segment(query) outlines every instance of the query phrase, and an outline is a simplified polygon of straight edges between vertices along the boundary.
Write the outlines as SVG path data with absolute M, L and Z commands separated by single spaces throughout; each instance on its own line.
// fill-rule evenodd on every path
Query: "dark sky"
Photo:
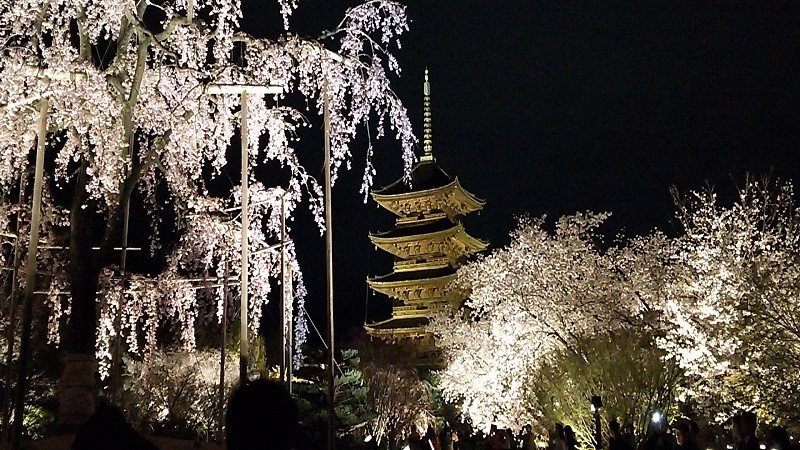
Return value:
M 748 172 L 799 180 L 800 168 L 796 158 L 800 135 L 800 4 L 792 2 L 757 5 L 739 2 L 569 2 L 429 0 L 408 2 L 411 27 L 397 55 L 404 70 L 394 89 L 407 105 L 417 133 L 421 136 L 423 70 L 427 65 L 431 73 L 435 156 L 444 170 L 460 179 L 463 186 L 488 202 L 481 214 L 468 219 L 468 231 L 497 248 L 506 245 L 517 215 L 527 213 L 555 218 L 578 211 L 609 211 L 614 214 L 603 231 L 609 235 L 645 233 L 655 228 L 674 234 L 673 207 L 668 188 L 674 184 L 682 191 L 700 188 L 707 182 L 726 192 Z M 338 337 L 344 338 L 364 321 L 367 292 L 365 277 L 391 271 L 391 260 L 373 250 L 366 234 L 391 226 L 392 214 L 362 202 L 358 193 L 365 150 L 355 145 L 355 168 L 334 187 L 335 309 Z M 311 217 L 299 215 L 297 243 L 310 292 L 307 302 L 318 326 L 324 333 L 324 241 L 313 229 Z M 302 35 L 335 25 L 349 1 L 303 0 L 293 22 Z M 388 138 L 376 146 L 377 185 L 386 185 L 401 175 L 400 147 Z M 320 158 L 309 167 L 322 167 Z

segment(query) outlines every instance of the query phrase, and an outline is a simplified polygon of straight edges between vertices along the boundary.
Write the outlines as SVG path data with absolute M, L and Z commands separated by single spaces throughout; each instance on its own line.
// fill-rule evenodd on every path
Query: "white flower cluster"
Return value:
M 659 232 L 614 243 L 601 250 L 593 230 L 606 216 L 581 214 L 560 219 L 553 234 L 544 228 L 544 219 L 522 220 L 509 245 L 460 269 L 458 285 L 471 293 L 465 303 L 469 316 L 437 317 L 430 327 L 444 353 L 446 365 L 440 376 L 445 397 L 461 403 L 463 413 L 480 426 L 497 425 L 519 427 L 542 413 L 531 390 L 538 368 L 548 364 L 548 356 L 558 350 L 570 350 L 579 338 L 624 327 L 650 331 L 655 343 L 684 371 L 677 400 L 691 399 L 694 406 L 723 421 L 735 410 L 758 408 L 759 412 L 775 419 L 786 418 L 799 395 L 796 388 L 799 376 L 793 367 L 800 354 L 796 336 L 800 335 L 800 267 L 800 209 L 796 207 L 791 184 L 748 181 L 732 206 L 722 206 L 714 192 L 692 192 L 678 209 L 685 233 L 670 239 Z
M 310 104 L 321 117 L 324 104 L 328 110 L 334 180 L 340 166 L 350 167 L 350 145 L 358 127 L 377 116 L 379 137 L 386 126 L 393 129 L 401 145 L 406 168 L 410 170 L 415 140 L 405 109 L 389 85 L 389 76 L 401 72 L 391 51 L 408 24 L 404 6 L 389 0 L 374 0 L 348 9 L 342 22 L 319 40 L 304 39 L 288 31 L 290 14 L 298 7 L 298 0 L 278 0 L 286 33 L 274 40 L 255 38 L 240 30 L 241 0 L 182 0 L 159 2 L 124 0 L 0 0 L 0 189 L 10 189 L 24 172 L 35 143 L 40 109 L 47 114 L 47 147 L 55 149 L 51 176 L 58 186 L 74 188 L 72 214 L 101 215 L 108 237 L 118 235 L 119 206 L 137 192 L 143 196 L 153 230 L 151 245 L 157 246 L 163 211 L 175 210 L 181 239 L 164 272 L 152 278 L 122 273 L 107 259 L 81 265 L 102 272 L 97 350 L 103 372 L 109 368 L 111 340 L 123 336 L 130 351 L 154 351 L 159 328 L 177 323 L 176 342 L 187 350 L 195 346 L 194 328 L 204 317 L 205 302 L 198 299 L 198 287 L 186 280 L 203 272 L 213 278 L 222 277 L 226 260 L 232 279 L 240 273 L 240 231 L 224 209 L 242 204 L 238 188 L 228 201 L 213 197 L 207 183 L 228 164 L 226 154 L 244 119 L 248 126 L 248 169 L 277 162 L 285 173 L 266 181 L 252 176 L 248 187 L 250 268 L 249 309 L 251 332 L 257 331 L 272 281 L 280 277 L 278 251 L 259 251 L 279 240 L 281 199 L 290 223 L 301 202 L 307 199 L 320 231 L 324 229 L 322 190 L 295 153 L 298 128 L 315 119 L 305 117 Z M 95 304 L 95 297 L 64 299 L 63 292 L 86 278 L 70 279 L 61 265 L 51 284 L 51 340 L 58 341 L 62 316 L 89 308 L 71 308 L 76 302 Z M 303 309 L 305 291 L 293 244 L 285 248 L 291 270 L 294 308 L 287 307 L 287 320 L 295 322 L 295 346 L 303 345 L 307 331 Z M 238 94 L 209 94 L 211 85 L 260 85 L 281 87 L 282 93 L 271 98 L 251 94 L 244 118 Z M 367 192 L 375 169 L 368 160 L 362 189 Z M 104 239 L 99 255 L 110 255 L 115 239 Z M 224 309 L 221 289 L 214 289 L 217 315 Z M 72 252 L 72 258 L 95 258 L 87 253 Z M 299 100 L 299 109 L 289 102 Z

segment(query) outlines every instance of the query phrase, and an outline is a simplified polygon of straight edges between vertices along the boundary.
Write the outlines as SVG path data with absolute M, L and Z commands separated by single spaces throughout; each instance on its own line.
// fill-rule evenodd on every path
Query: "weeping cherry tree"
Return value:
M 253 182 L 247 186 L 251 205 L 248 246 L 258 249 L 280 237 L 281 198 L 290 217 L 306 198 L 320 227 L 324 227 L 321 189 L 295 153 L 297 129 L 308 122 L 307 114 L 321 115 L 326 104 L 329 113 L 332 171 L 351 164 L 350 144 L 360 124 L 376 118 L 379 135 L 390 128 L 401 143 L 406 168 L 413 164 L 413 136 L 405 108 L 391 90 L 389 78 L 401 72 L 392 52 L 408 25 L 404 6 L 389 0 L 372 0 L 348 9 L 340 23 L 314 40 L 290 32 L 291 16 L 298 0 L 278 0 L 284 32 L 274 39 L 256 38 L 241 29 L 242 7 L 241 0 L 184 0 L 153 2 L 146 0 L 0 1 L 0 188 L 9 193 L 26 168 L 37 139 L 37 121 L 45 117 L 49 183 L 44 187 L 68 196 L 64 238 L 66 272 L 52 273 L 52 292 L 68 291 L 69 296 L 51 296 L 51 339 L 62 342 L 68 353 L 64 375 L 61 405 L 61 422 L 78 423 L 91 412 L 95 354 L 104 375 L 109 365 L 111 339 L 122 333 L 131 351 L 155 349 L 160 329 L 174 325 L 177 344 L 188 350 L 195 346 L 194 329 L 202 301 L 222 312 L 221 291 L 205 299 L 180 276 L 200 272 L 219 278 L 226 259 L 234 275 L 239 270 L 237 225 L 228 212 L 243 202 L 241 196 L 220 197 L 209 194 L 208 180 L 220 175 L 228 163 L 227 150 L 238 137 L 242 115 L 239 95 L 208 93 L 211 85 L 261 85 L 279 88 L 281 95 L 249 95 L 247 166 L 252 168 L 270 161 L 279 164 L 290 181 Z M 133 275 L 121 279 L 113 248 L 120 245 L 126 206 L 134 195 L 140 195 L 156 223 L 165 207 L 174 211 L 180 244 L 167 258 L 167 267 L 156 278 Z M 261 308 L 280 269 L 275 252 L 264 252 L 251 258 L 249 296 L 251 333 L 258 329 Z M 374 172 L 368 156 L 363 178 L 366 193 Z M 301 281 L 293 247 L 287 251 L 297 282 Z M 299 99 L 303 108 L 294 108 L 289 101 Z

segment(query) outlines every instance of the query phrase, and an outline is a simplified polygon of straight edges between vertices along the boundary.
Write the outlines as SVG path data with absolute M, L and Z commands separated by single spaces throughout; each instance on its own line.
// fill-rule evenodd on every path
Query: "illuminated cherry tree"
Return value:
M 261 85 L 279 87 L 283 94 L 269 96 L 251 94 L 248 103 L 248 164 L 251 168 L 272 160 L 284 170 L 277 180 L 248 185 L 252 209 L 249 244 L 255 249 L 274 242 L 280 236 L 280 198 L 291 215 L 306 198 L 318 223 L 323 228 L 321 189 L 294 152 L 298 128 L 308 124 L 307 114 L 322 115 L 324 103 L 328 106 L 333 171 L 351 164 L 350 144 L 359 126 L 372 118 L 380 135 L 389 127 L 401 143 L 406 169 L 413 163 L 413 135 L 404 107 L 391 90 L 389 77 L 401 72 L 391 52 L 407 25 L 404 7 L 392 1 L 373 0 L 347 10 L 342 21 L 315 41 L 288 32 L 296 0 L 278 0 L 285 32 L 273 39 L 255 38 L 241 29 L 242 9 L 240 0 L 181 0 L 162 2 L 139 0 L 25 1 L 0 0 L 0 188 L 8 192 L 25 170 L 36 139 L 36 125 L 42 111 L 48 115 L 47 141 L 52 180 L 48 187 L 70 193 L 68 230 L 69 263 L 66 275 L 53 273 L 54 287 L 70 292 L 54 301 L 51 337 L 58 341 L 59 314 L 67 316 L 66 346 L 72 354 L 97 354 L 102 362 L 109 358 L 111 337 L 124 332 L 130 349 L 155 346 L 158 328 L 169 322 L 180 325 L 177 340 L 187 350 L 194 346 L 193 329 L 198 318 L 199 293 L 181 279 L 188 273 L 204 272 L 219 278 L 223 260 L 231 261 L 232 274 L 238 270 L 236 225 L 226 212 L 242 203 L 239 197 L 217 198 L 209 194 L 209 180 L 223 172 L 230 143 L 237 138 L 241 118 L 238 94 L 209 94 L 209 85 Z M 153 279 L 136 276 L 120 279 L 113 248 L 119 245 L 125 206 L 134 194 L 143 196 L 154 224 L 163 219 L 159 212 L 172 209 L 177 217 L 174 227 L 184 233 L 164 272 Z M 249 316 L 254 331 L 271 285 L 267 279 L 279 277 L 275 251 L 252 255 Z M 296 282 L 302 281 L 293 248 L 287 249 Z M 374 170 L 368 157 L 363 180 L 367 190 Z M 99 332 L 95 317 L 98 287 L 102 288 Z M 298 99 L 303 108 L 295 110 L 288 101 Z M 218 298 L 211 302 L 218 312 L 222 307 Z
M 590 341 L 609 332 L 618 334 L 630 329 L 647 337 L 664 352 L 664 369 L 675 367 L 682 377 L 664 404 L 684 400 L 713 420 L 723 421 L 739 409 L 757 410 L 764 418 L 775 421 L 796 419 L 798 373 L 796 369 L 800 356 L 800 268 L 800 216 L 790 184 L 748 179 L 733 203 L 726 206 L 712 190 L 692 192 L 678 202 L 678 216 L 685 230 L 673 239 L 657 232 L 598 247 L 601 240 L 594 231 L 606 216 L 588 214 L 561 218 L 554 233 L 547 232 L 543 219 L 522 220 L 509 245 L 462 267 L 457 282 L 472 293 L 465 304 L 468 314 L 436 318 L 431 327 L 444 354 L 446 366 L 441 374 L 441 386 L 447 399 L 461 404 L 463 413 L 483 428 L 493 424 L 516 427 L 542 416 L 542 392 L 535 396 L 531 389 L 545 375 L 558 380 L 558 358 L 583 358 L 587 365 L 598 364 L 581 354 L 575 343 Z M 587 404 L 590 392 L 572 393 Z
M 727 207 L 712 190 L 691 192 L 679 202 L 679 216 L 686 232 L 677 240 L 675 283 L 665 309 L 665 336 L 659 343 L 690 375 L 684 394 L 716 414 L 722 421 L 738 409 L 757 409 L 767 417 L 775 419 L 793 418 L 796 402 L 800 396 L 796 389 L 799 379 L 795 368 L 800 354 L 800 312 L 800 286 L 798 282 L 800 255 L 800 221 L 791 184 L 750 178 L 739 190 L 735 202 Z
M 365 402 L 375 416 L 367 423 L 367 428 L 379 446 L 384 441 L 388 441 L 390 448 L 395 448 L 405 438 L 407 433 L 414 427 L 424 434 L 427 427 L 435 422 L 434 410 L 430 386 L 426 381 L 420 380 L 419 376 L 413 369 L 400 367 L 390 364 L 384 364 L 366 363 L 361 368 L 365 383 L 368 389 Z
M 483 429 L 494 423 L 502 427 L 518 427 L 535 420 L 539 407 L 531 390 L 539 366 L 556 350 L 571 349 L 578 338 L 598 330 L 614 329 L 640 320 L 654 306 L 662 282 L 657 264 L 669 254 L 663 250 L 668 241 L 660 234 L 635 240 L 628 245 L 600 251 L 595 244 L 599 238 L 595 231 L 608 215 L 586 213 L 562 218 L 557 222 L 555 233 L 546 231 L 544 218 L 522 220 L 507 246 L 464 266 L 458 273 L 458 284 L 472 292 L 464 305 L 470 313 L 467 318 L 457 315 L 436 318 L 431 327 L 444 354 L 446 366 L 440 380 L 446 398 L 461 402 L 464 414 Z

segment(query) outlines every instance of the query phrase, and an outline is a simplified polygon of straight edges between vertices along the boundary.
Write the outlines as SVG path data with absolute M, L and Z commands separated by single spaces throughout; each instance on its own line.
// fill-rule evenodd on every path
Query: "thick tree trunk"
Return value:
M 147 166 L 143 164 L 138 164 L 121 186 L 120 203 L 109 212 L 105 219 L 103 236 L 99 239 L 97 234 L 95 205 L 89 200 L 85 185 L 86 175 L 85 163 L 81 168 L 70 216 L 70 262 L 68 274 L 72 301 L 71 312 L 67 326 L 65 344 L 67 355 L 59 387 L 59 404 L 58 423 L 67 428 L 82 424 L 94 411 L 95 404 L 97 363 L 95 357 L 96 334 L 98 317 L 97 308 L 97 293 L 101 270 L 111 263 L 112 249 L 119 233 L 119 220 L 126 201 L 130 198 L 137 181 Z M 99 240 L 100 251 L 92 250 Z
M 63 373 L 59 382 L 58 391 L 59 406 L 58 413 L 58 426 L 65 430 L 72 431 L 85 422 L 94 413 L 95 405 L 95 374 L 97 370 L 97 365 L 94 354 L 72 353 L 65 356 Z
M 71 292 L 71 313 L 68 321 L 65 346 L 67 353 L 64 363 L 64 370 L 59 385 L 59 403 L 58 424 L 68 428 L 83 424 L 94 411 L 95 405 L 95 384 L 96 362 L 94 353 L 96 326 L 96 295 L 100 267 L 96 262 L 92 249 L 94 234 L 93 235 L 94 209 L 87 202 L 84 179 L 78 181 L 78 190 L 74 199 L 70 219 L 71 223 L 69 280 Z
M 123 206 L 129 200 L 140 177 L 156 159 L 148 157 L 136 164 L 120 185 L 118 204 L 107 213 L 103 236 L 97 236 L 98 227 L 94 227 L 97 214 L 86 190 L 87 162 L 83 161 L 78 174 L 77 186 L 70 215 L 70 256 L 69 279 L 72 303 L 67 329 L 65 346 L 68 353 L 59 387 L 59 404 L 58 423 L 66 427 L 82 424 L 94 412 L 96 388 L 96 372 L 95 345 L 98 315 L 97 310 L 97 297 L 98 283 L 102 269 L 111 263 L 112 249 L 119 236 L 119 220 L 123 213 Z M 150 36 L 139 36 L 136 65 L 128 95 L 121 99 L 125 105 L 123 109 L 123 125 L 125 132 L 125 141 L 131 146 L 120 150 L 132 158 L 135 130 L 133 116 L 147 62 Z M 132 29 L 126 18 L 121 23 L 121 54 L 125 53 L 125 47 L 129 45 Z M 84 60 L 91 61 L 91 45 L 81 27 L 79 31 L 81 55 Z M 171 22 L 165 31 L 160 34 L 162 39 L 167 37 L 178 24 L 181 20 Z M 149 2 L 137 2 L 138 16 L 142 18 Z M 84 12 L 80 10 L 79 27 L 85 20 Z M 92 251 L 92 247 L 99 244 L 101 249 L 97 252 Z M 170 132 L 166 131 L 161 139 L 168 140 Z

